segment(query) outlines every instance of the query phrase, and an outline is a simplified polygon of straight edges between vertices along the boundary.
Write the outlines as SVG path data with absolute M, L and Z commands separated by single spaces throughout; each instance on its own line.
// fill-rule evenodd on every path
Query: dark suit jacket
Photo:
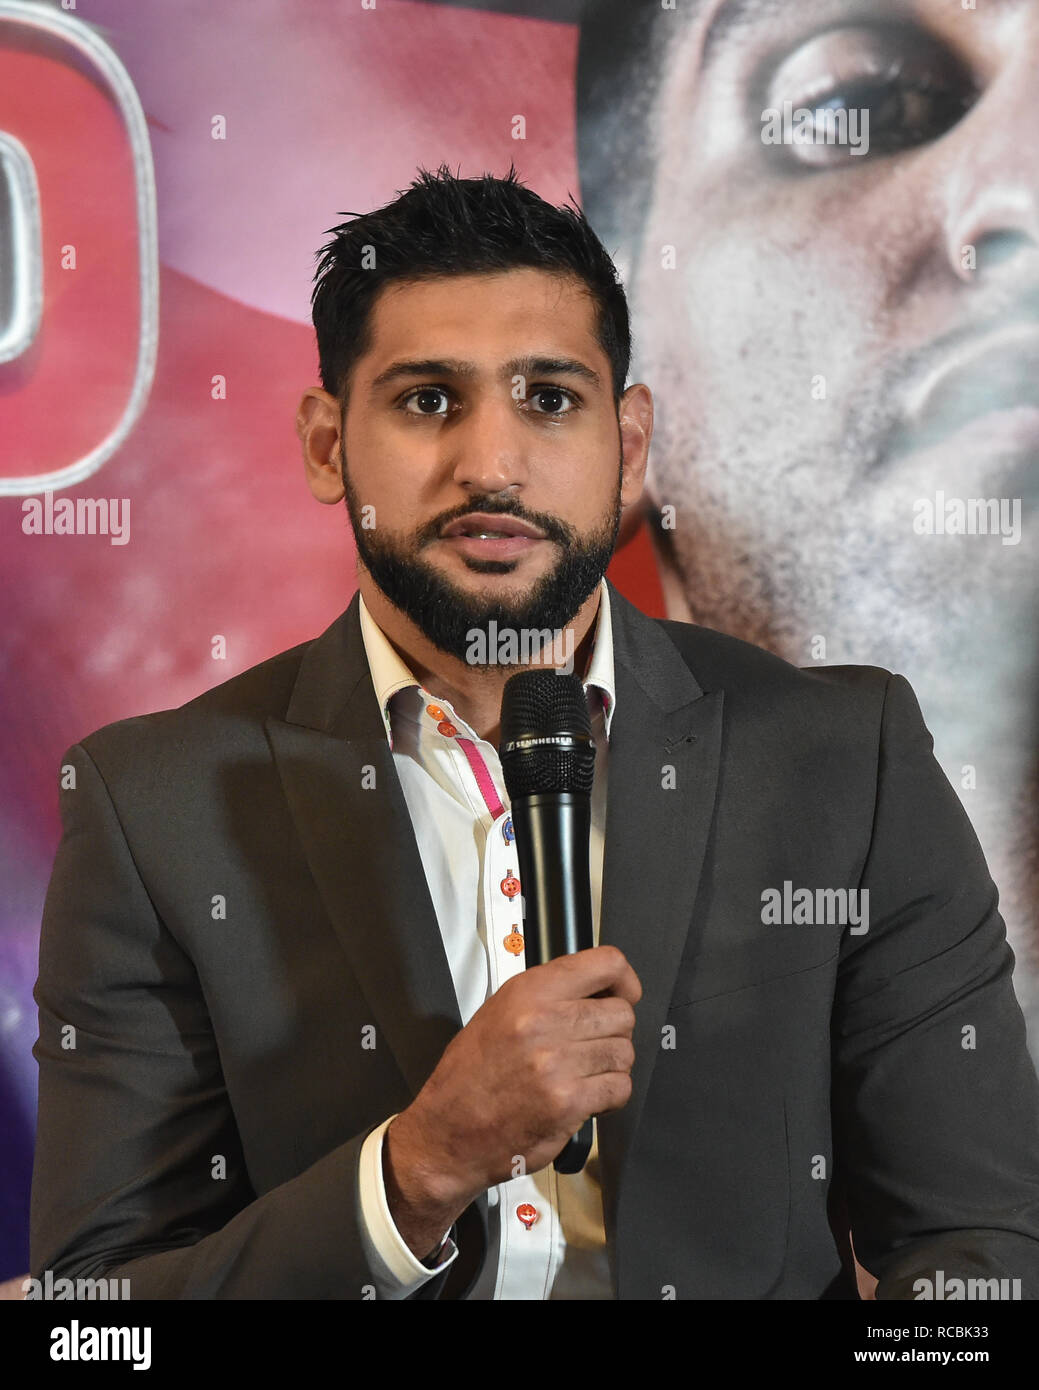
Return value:
M 874 667 L 798 669 L 754 647 L 698 626 L 648 619 L 611 588 L 617 703 L 611 734 L 601 938 L 622 948 L 642 981 L 631 1102 L 599 1124 L 605 1220 L 617 1298 L 804 1299 L 854 1295 L 832 1233 L 853 1229 L 858 1259 L 879 1278 L 878 1297 L 909 1297 L 919 1275 L 1021 1277 L 1025 1297 L 1039 1297 L 1039 1088 L 1027 1051 L 995 889 L 958 798 L 940 771 L 909 684 Z M 32 1274 L 130 1277 L 133 1298 L 362 1298 L 372 1282 L 358 1231 L 357 1162 L 364 1136 L 415 1096 L 460 1024 L 448 964 L 365 660 L 356 600 L 321 637 L 275 657 L 178 708 L 102 728 L 67 753 L 77 784 L 61 794 L 65 829 L 45 906 L 38 987 L 40 1112 L 32 1201 Z M 796 888 L 869 890 L 869 929 L 762 923 L 762 892 Z M 486 1198 L 459 1218 L 457 1264 L 422 1289 L 421 1298 L 461 1296 L 485 1255 Z

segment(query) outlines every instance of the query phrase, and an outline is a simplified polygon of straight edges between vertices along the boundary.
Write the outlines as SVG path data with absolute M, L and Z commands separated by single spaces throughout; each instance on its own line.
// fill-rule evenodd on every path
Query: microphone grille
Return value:
M 585 691 L 579 677 L 548 670 L 520 671 L 506 682 L 502 702 L 500 758 L 510 800 L 535 793 L 570 792 L 590 793 L 594 777 L 595 753 Z

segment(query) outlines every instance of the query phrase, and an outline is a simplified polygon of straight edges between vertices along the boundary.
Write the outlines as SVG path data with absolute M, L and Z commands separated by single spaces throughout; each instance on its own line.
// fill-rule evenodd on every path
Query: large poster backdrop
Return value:
M 315 506 L 304 483 L 293 419 L 302 389 L 319 381 L 308 305 L 316 251 L 330 225 L 389 200 L 422 166 L 519 175 L 553 203 L 577 195 L 622 271 L 634 311 L 635 371 L 655 392 L 658 414 L 646 511 L 628 517 L 610 578 L 641 607 L 731 631 L 802 665 L 865 662 L 905 673 L 916 689 L 939 756 L 986 849 L 1018 960 L 1016 983 L 1039 1055 L 1036 619 L 1039 597 L 1035 513 L 1039 419 L 1039 176 L 1030 134 L 1039 126 L 1039 2 L 980 0 L 622 0 L 453 4 L 419 0 L 0 0 L 0 571 L 3 593 L 0 987 L 0 1279 L 24 1272 L 35 1097 L 33 985 L 41 910 L 58 833 L 56 780 L 62 751 L 105 722 L 173 705 L 322 630 L 346 605 L 356 585 L 346 513 Z

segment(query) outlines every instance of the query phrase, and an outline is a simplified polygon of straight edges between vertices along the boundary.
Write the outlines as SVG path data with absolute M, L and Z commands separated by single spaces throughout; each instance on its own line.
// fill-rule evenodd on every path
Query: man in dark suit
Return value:
M 623 294 L 587 223 L 508 180 L 454 180 L 442 169 L 381 210 L 338 228 L 321 266 L 314 305 L 324 387 L 305 393 L 297 423 L 312 491 L 328 505 L 347 500 L 359 555 L 359 594 L 328 631 L 175 710 L 109 725 L 66 754 L 65 829 L 46 904 L 40 963 L 40 1116 L 32 1218 L 33 1275 L 128 1278 L 134 1298 L 854 1298 L 844 1232 L 885 1298 L 913 1298 L 973 1279 L 976 1297 L 1039 1297 L 1039 1087 L 1027 1053 L 994 886 L 904 679 L 869 667 L 799 670 L 752 646 L 691 625 L 647 619 L 602 580 L 622 514 L 640 494 L 653 425 L 649 390 L 625 385 L 629 346 Z M 507 664 L 471 643 L 493 630 L 561 635 L 586 688 L 598 750 L 590 859 L 597 947 L 525 971 L 511 823 L 495 750 Z M 552 1155 L 593 1114 L 597 1141 L 582 1175 L 554 1175 Z M 554 641 L 539 656 L 559 667 Z

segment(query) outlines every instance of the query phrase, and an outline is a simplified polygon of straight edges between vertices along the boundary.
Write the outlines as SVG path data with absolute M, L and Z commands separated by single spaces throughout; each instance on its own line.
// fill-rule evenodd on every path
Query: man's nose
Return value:
M 480 398 L 471 403 L 464 419 L 445 435 L 446 461 L 452 471 L 455 482 L 471 491 L 493 494 L 528 481 L 527 445 L 524 436 L 524 423 L 520 415 L 520 404 L 504 393 Z
M 1039 281 L 1039 145 L 1034 136 L 1039 127 L 1039 16 L 1032 5 L 1022 8 L 1018 34 L 1007 35 L 1008 57 L 974 107 L 949 135 L 949 165 L 944 187 L 946 254 L 954 274 L 967 283 L 1000 275 L 1003 267 L 1018 280 L 1023 274 L 1022 253 L 1029 262 L 1025 279 Z

